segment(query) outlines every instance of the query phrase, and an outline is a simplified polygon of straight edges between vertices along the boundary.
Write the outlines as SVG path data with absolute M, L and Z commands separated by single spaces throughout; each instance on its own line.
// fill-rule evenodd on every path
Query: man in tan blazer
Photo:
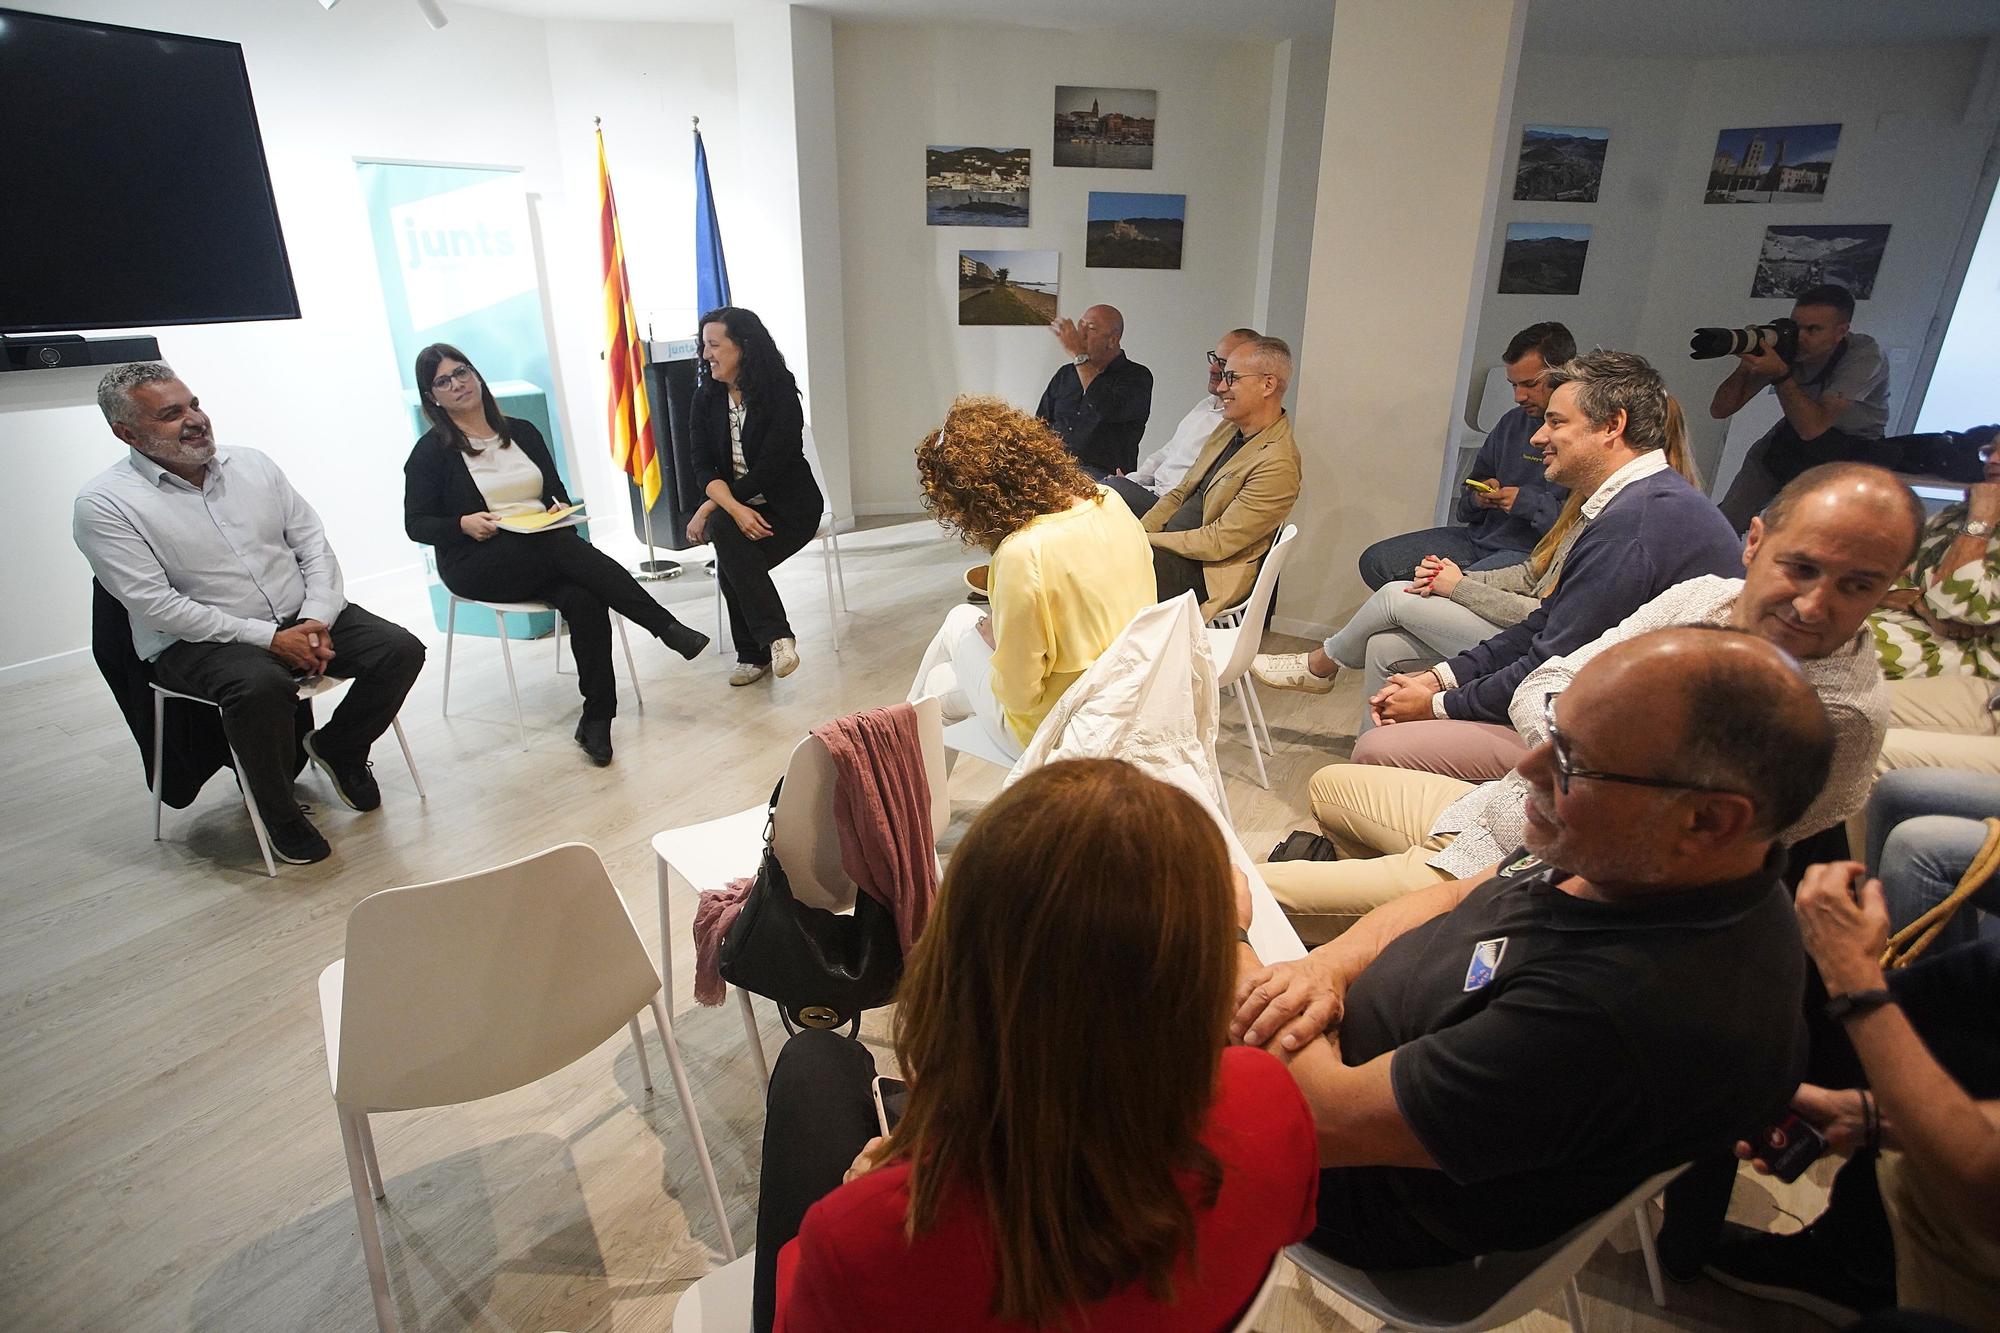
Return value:
M 1290 349 L 1282 339 L 1266 337 L 1246 341 L 1231 352 L 1217 392 L 1225 421 L 1211 436 L 1181 482 L 1150 509 L 1142 520 L 1152 546 L 1159 598 L 1164 601 L 1193 589 L 1206 618 L 1247 599 L 1263 556 L 1271 548 L 1298 495 L 1302 464 L 1282 402 L 1293 367 Z

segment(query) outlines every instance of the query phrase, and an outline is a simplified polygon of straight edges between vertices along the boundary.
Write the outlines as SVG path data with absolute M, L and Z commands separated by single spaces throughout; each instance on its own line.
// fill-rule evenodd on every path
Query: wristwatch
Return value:
M 1894 997 L 1887 989 L 1876 988 L 1839 994 L 1830 996 L 1825 1005 L 1824 1012 L 1828 1020 L 1836 1023 L 1856 1014 L 1864 1013 L 1895 1002 Z
M 1088 353 L 1080 353 L 1073 356 L 1072 361 L 1073 366 L 1080 367 L 1085 364 L 1090 360 Z
M 1976 537 L 1986 537 L 1992 534 L 1994 530 L 1994 524 L 1986 520 L 1969 519 L 1960 525 L 1960 532 L 1964 535 Z

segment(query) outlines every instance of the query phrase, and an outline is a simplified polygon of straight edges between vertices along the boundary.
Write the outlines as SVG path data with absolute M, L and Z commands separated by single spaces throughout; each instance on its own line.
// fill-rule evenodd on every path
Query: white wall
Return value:
M 1253 326 L 1291 343 L 1296 358 L 1304 355 L 1303 340 L 1331 45 L 1328 38 L 1298 37 L 1279 43 L 1273 53 L 1270 105 L 1266 134 L 1265 185 Z
M 1599 343 L 1636 350 L 1654 361 L 1686 408 L 1704 476 L 1712 478 L 1727 423 L 1710 420 L 1706 404 L 1733 362 L 1694 363 L 1685 348 L 1693 327 L 1758 323 L 1789 312 L 1789 300 L 1752 300 L 1748 295 L 1764 227 L 1784 223 L 1890 223 L 1892 230 L 1873 296 L 1858 305 L 1854 327 L 1879 339 L 1891 357 L 1892 429 L 1899 420 L 1914 366 L 1969 209 L 1994 125 L 1963 116 L 1979 66 L 1979 43 L 1784 54 L 1773 50 L 1730 59 L 1613 58 L 1543 54 L 1524 57 L 1512 116 L 1511 141 L 1480 317 L 1474 383 L 1460 387 L 1468 395 L 1514 331 L 1540 319 L 1563 319 L 1585 347 Z M 1705 205 L 1702 195 L 1718 132 L 1727 127 L 1833 122 L 1843 127 L 1825 200 L 1761 205 Z M 1511 175 L 1521 127 L 1529 122 L 1611 128 L 1603 188 L 1597 205 L 1513 202 Z M 1494 294 L 1507 221 L 1586 221 L 1594 227 L 1581 293 L 1571 298 Z
M 1255 315 L 1273 47 L 1260 44 L 1115 33 L 852 22 L 835 22 L 833 43 L 854 499 L 859 512 L 910 512 L 918 495 L 910 451 L 959 392 L 993 393 L 1031 410 L 1062 356 L 1052 336 L 1033 327 L 957 327 L 956 260 L 960 248 L 1055 249 L 1062 253 L 1060 311 L 1072 317 L 1097 301 L 1113 304 L 1125 313 L 1127 354 L 1154 370 L 1156 388 L 1148 443 L 1162 440 L 1205 388 L 1203 353 L 1219 333 Z M 1058 84 L 1158 89 L 1159 138 L 1152 171 L 1054 168 L 1051 161 L 1052 88 Z M 926 227 L 923 154 L 928 143 L 1031 148 L 1031 225 L 1026 228 Z M 1084 213 L 1090 189 L 1187 194 L 1185 267 L 1177 272 L 1085 268 Z

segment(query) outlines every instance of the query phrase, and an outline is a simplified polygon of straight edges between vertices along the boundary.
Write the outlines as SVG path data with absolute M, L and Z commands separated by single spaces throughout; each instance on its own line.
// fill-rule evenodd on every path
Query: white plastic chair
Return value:
M 357 903 L 348 919 L 345 957 L 323 969 L 318 982 L 329 1074 L 379 1327 L 386 1333 L 398 1328 L 373 1200 L 385 1195 L 369 1121 L 370 1113 L 465 1103 L 524 1086 L 579 1060 L 624 1026 L 631 1032 L 643 1086 L 653 1086 L 637 1015 L 650 1007 L 662 1038 L 726 1257 L 736 1256 L 723 1203 L 651 960 L 599 856 L 586 845 L 571 842 L 495 868 L 436 882 L 376 892 Z
M 220 710 L 217 703 L 191 694 L 175 691 L 154 681 L 152 688 L 154 695 L 152 782 L 154 841 L 162 840 L 162 799 L 164 739 L 164 712 L 166 699 L 175 699 Z M 238 775 L 239 786 L 269 877 L 276 878 L 277 872 L 265 822 L 248 785 L 241 777 L 242 763 L 230 744 L 231 763 Z M 344 678 L 321 676 L 302 681 L 297 688 L 298 699 L 312 700 L 338 693 L 352 682 Z M 392 726 L 420 801 L 428 801 L 399 717 Z
M 842 652 L 839 614 L 849 611 L 842 561 L 838 541 L 838 517 L 829 499 L 822 513 L 815 537 L 820 545 L 828 613 L 834 652 Z M 807 424 L 803 431 L 803 453 L 824 498 L 829 494 L 811 425 Z M 717 630 L 713 637 L 717 655 L 723 655 L 728 651 L 727 618 L 720 580 L 716 576 L 714 593 Z M 711 575 L 715 574 L 714 551 L 710 548 L 693 548 L 696 552 L 707 549 L 707 556 L 696 554 L 693 558 L 706 559 Z M 835 601 L 836 579 L 838 583 L 838 607 Z
M 755 1257 L 754 1249 L 704 1276 L 682 1294 L 675 1309 L 671 1333 L 747 1333 L 751 1326 Z M 1282 1254 L 1276 1256 L 1245 1312 L 1226 1333 L 1251 1333 L 1285 1266 Z
M 1217 665 L 1218 688 L 1234 692 L 1242 709 L 1247 736 L 1253 752 L 1260 787 L 1269 788 L 1263 757 L 1264 750 L 1275 751 L 1248 669 L 1259 649 L 1265 621 L 1282 567 L 1289 557 L 1292 541 L 1299 535 L 1297 525 L 1287 523 L 1261 563 L 1251 594 L 1245 602 L 1222 612 L 1210 621 L 1207 631 L 1212 656 Z M 1262 729 L 1261 749 L 1258 733 Z
M 501 602 L 462 598 L 447 589 L 448 601 L 445 654 L 440 713 L 447 716 L 455 634 L 456 611 L 461 603 L 485 608 L 495 616 L 503 659 L 523 751 L 529 747 L 511 655 L 506 619 L 509 614 L 556 613 L 555 670 L 561 672 L 562 644 L 566 623 L 553 605 L 535 601 Z M 644 713 L 644 704 L 624 618 L 613 611 L 612 617 L 623 651 L 638 711 Z
M 1337 1262 L 1305 1244 L 1290 1246 L 1286 1256 L 1311 1278 L 1391 1328 L 1432 1333 L 1472 1333 L 1496 1328 L 1528 1315 L 1558 1286 L 1562 1289 L 1568 1324 L 1578 1333 L 1585 1329 L 1576 1275 L 1627 1217 L 1637 1222 L 1655 1303 L 1665 1305 L 1650 1224 L 1644 1214 L 1645 1205 L 1686 1167 L 1681 1165 L 1651 1177 L 1614 1205 L 1551 1243 L 1530 1251 L 1494 1254 L 1456 1265 L 1370 1273 Z
M 851 907 L 856 889 L 842 867 L 834 812 L 835 770 L 824 744 L 809 734 L 795 746 L 787 765 L 778 807 L 771 817 L 773 845 L 796 900 L 806 905 L 838 911 Z M 672 990 L 672 895 L 722 889 L 732 880 L 756 874 L 762 851 L 767 803 L 761 802 L 738 813 L 690 826 L 666 830 L 651 839 L 655 855 L 661 947 L 660 972 Z M 933 838 L 941 836 L 950 822 L 950 810 L 940 705 L 929 697 L 914 704 L 930 797 Z M 749 993 L 738 988 L 736 992 L 747 1037 L 763 1082 L 768 1085 L 769 1071 Z

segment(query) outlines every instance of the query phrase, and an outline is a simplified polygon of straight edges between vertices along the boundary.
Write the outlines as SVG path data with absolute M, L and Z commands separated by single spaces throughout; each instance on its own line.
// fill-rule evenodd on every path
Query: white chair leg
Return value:
M 379 1333 L 397 1333 L 400 1327 L 393 1304 L 372 1193 L 363 1156 L 361 1135 L 354 1114 L 336 1104 L 352 1193 L 358 1217 L 358 1225 Z
M 627 664 L 628 672 L 638 711 L 643 714 L 644 705 L 635 663 L 630 647 L 626 623 L 623 617 L 613 613 L 613 617 Z
M 735 1260 L 737 1253 L 712 1161 L 701 1126 L 662 992 L 653 997 L 652 1008 L 669 1064 L 669 1069 L 682 1110 L 687 1123 L 708 1198 L 715 1215 L 725 1260 Z
M 448 593 L 448 603 L 445 654 L 443 673 L 441 705 L 441 715 L 448 715 L 448 705 L 455 636 L 455 620 L 458 603 L 457 597 Z
M 354 1116 L 365 1169 L 373 1198 L 380 1200 L 385 1198 L 385 1190 L 372 1134 L 372 1126 L 367 1112 L 354 1112 Z
M 714 586 L 716 629 L 714 637 L 716 656 L 726 656 L 727 624 L 725 606 L 719 570 L 719 566 L 711 561 L 711 567 L 714 572 Z
M 1248 697 L 1251 711 L 1255 718 L 1262 735 L 1263 746 L 1266 753 L 1275 755 L 1275 749 L 1264 713 L 1261 707 L 1261 701 L 1247 672 L 1241 683 Z
M 523 751 L 528 750 L 528 744 L 518 687 L 511 659 L 506 613 L 495 611 L 494 615 L 498 627 L 504 665 L 517 718 L 517 726 Z
M 556 676 L 562 675 L 562 646 L 565 633 L 566 622 L 558 612 L 554 640 L 554 664 Z
M 659 920 L 659 969 L 665 994 L 671 1006 L 673 992 L 671 959 L 670 878 L 670 869 L 666 862 L 656 854 L 655 860 L 656 876 L 657 908 Z
M 422 783 L 399 716 L 391 723 L 414 785 L 421 801 L 427 802 L 427 793 Z
M 230 750 L 232 764 L 241 789 L 248 815 L 266 867 L 268 877 L 275 879 L 277 875 L 274 858 L 263 818 L 259 810 L 244 772 L 243 764 L 231 745 Z
M 1253 752 L 1260 787 L 1268 790 L 1269 785 L 1261 747 L 1258 742 L 1256 730 L 1250 711 L 1246 681 L 1239 681 L 1235 687 L 1238 702 L 1242 712 L 1248 740 Z
M 1570 1326 L 1574 1333 L 1587 1333 L 1580 1298 L 1580 1290 L 1573 1276 L 1565 1285 L 1563 1294 L 1566 1314 Z
M 162 839 L 163 769 L 164 763 L 163 724 L 165 696 L 154 691 L 153 739 L 152 752 L 153 757 L 151 790 L 153 821 L 153 838 L 156 842 Z
M 1651 1296 L 1656 1307 L 1666 1308 L 1667 1302 L 1658 1255 L 1656 1239 L 1651 1224 L 1649 1203 L 1642 1202 L 1634 1207 L 1633 1218 L 1637 1231 Z
M 755 1058 L 762 1085 L 767 1088 L 770 1080 L 769 1065 L 762 1044 L 750 992 L 738 987 L 736 992 L 748 1042 Z
M 641 1076 L 642 1087 L 649 1092 L 654 1088 L 647 1055 L 645 1050 L 642 1029 L 636 1013 L 628 1025 L 634 1045 L 635 1053 Z
M 844 566 L 838 541 L 837 526 L 837 519 L 832 521 L 827 539 L 832 549 L 836 580 L 838 584 L 841 607 L 843 611 L 849 610 L 844 578 Z
M 829 545 L 830 537 L 822 536 L 821 541 L 822 566 L 828 612 L 834 650 L 838 654 L 841 650 L 840 627 L 840 612 L 835 603 L 834 580 Z

